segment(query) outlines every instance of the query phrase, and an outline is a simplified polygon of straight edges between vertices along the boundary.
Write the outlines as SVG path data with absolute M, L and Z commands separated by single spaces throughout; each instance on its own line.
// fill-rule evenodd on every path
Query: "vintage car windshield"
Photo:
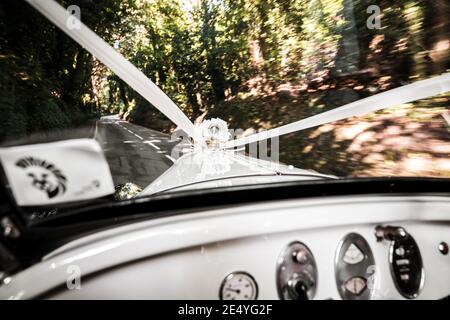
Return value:
M 174 0 L 170 1 L 71 1 L 57 1 L 127 59 L 166 94 L 193 123 L 200 124 L 205 120 L 222 119 L 232 140 L 272 129 L 405 86 L 448 73 L 450 69 L 450 8 L 447 1 L 412 1 L 366 6 L 362 1 L 300 0 L 287 1 Z M 115 73 L 60 30 L 26 2 L 7 0 L 0 3 L 0 107 L 3 115 L 0 130 L 1 147 L 31 144 L 80 138 L 94 139 L 99 143 L 107 161 L 114 184 L 123 188 L 121 192 L 144 196 L 176 190 L 202 189 L 205 194 L 214 187 L 316 179 L 335 179 L 353 177 L 387 177 L 398 176 L 450 178 L 450 93 L 444 89 L 424 98 L 393 105 L 380 110 L 325 123 L 270 139 L 225 150 L 210 143 L 200 152 L 195 146 L 195 137 L 189 136 Z M 77 28 L 77 20 L 73 20 L 70 28 Z

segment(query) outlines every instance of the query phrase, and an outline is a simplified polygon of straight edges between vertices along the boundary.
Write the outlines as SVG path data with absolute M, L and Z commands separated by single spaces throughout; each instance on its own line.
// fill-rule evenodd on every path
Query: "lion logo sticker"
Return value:
M 57 168 L 52 164 L 47 161 L 36 158 L 30 157 L 26 157 L 17 161 L 15 165 L 25 170 L 28 176 L 33 187 L 46 193 L 49 199 L 52 199 L 56 197 L 65 193 L 66 189 L 67 180 L 64 174 Z

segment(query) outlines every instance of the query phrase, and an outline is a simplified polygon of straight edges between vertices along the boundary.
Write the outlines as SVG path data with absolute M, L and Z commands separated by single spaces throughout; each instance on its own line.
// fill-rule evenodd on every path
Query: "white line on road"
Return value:
M 120 126 L 126 130 L 130 133 L 132 134 L 141 140 L 143 140 L 143 138 L 139 135 L 130 130 L 123 126 L 119 124 L 119 126 Z
M 160 148 L 152 143 L 153 142 L 147 141 L 143 142 L 149 145 L 158 150 L 160 150 Z
M 151 146 L 157 150 L 161 150 L 159 149 L 161 148 L 152 143 L 152 141 L 159 142 L 161 141 L 159 140 L 154 140 L 150 141 L 145 141 L 143 142 Z M 138 138 L 142 140 L 144 138 L 137 134 L 125 127 L 119 124 L 117 124 L 121 127 Z M 173 162 L 177 161 L 175 159 L 167 155 L 165 156 Z M 126 143 L 125 141 L 124 143 Z
M 177 161 L 172 157 L 168 155 L 165 156 L 174 163 Z

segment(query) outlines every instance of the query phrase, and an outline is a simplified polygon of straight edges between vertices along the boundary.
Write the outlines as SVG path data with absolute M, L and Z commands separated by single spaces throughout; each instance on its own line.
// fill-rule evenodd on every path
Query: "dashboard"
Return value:
M 11 277 L 0 288 L 0 298 L 89 299 L 242 299 L 246 300 L 285 299 L 293 300 L 312 299 L 441 299 L 450 295 L 450 256 L 447 251 L 450 240 L 450 198 L 443 196 L 410 196 L 375 195 L 371 196 L 346 196 L 278 201 L 235 206 L 134 223 L 95 233 L 69 243 L 49 254 L 40 262 Z M 69 286 L 71 271 L 75 267 L 79 274 L 79 286 Z

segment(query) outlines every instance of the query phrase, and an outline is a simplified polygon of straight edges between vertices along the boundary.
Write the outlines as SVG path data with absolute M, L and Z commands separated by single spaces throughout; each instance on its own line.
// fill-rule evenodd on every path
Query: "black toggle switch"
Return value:
M 297 297 L 296 301 L 297 300 L 309 300 L 308 293 L 308 288 L 306 284 L 302 281 L 298 281 L 295 285 L 295 290 Z
M 291 279 L 288 283 L 290 294 L 291 299 L 294 300 L 309 300 L 309 296 L 308 293 L 310 286 L 308 286 L 308 285 L 304 279 L 300 278 L 293 278 L 295 279 Z

